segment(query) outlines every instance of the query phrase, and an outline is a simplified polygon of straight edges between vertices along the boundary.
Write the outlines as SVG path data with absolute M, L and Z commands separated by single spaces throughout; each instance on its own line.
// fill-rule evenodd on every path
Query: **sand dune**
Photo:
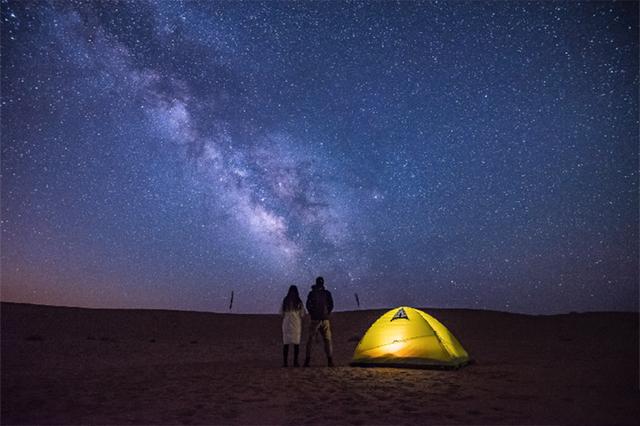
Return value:
M 444 323 L 459 339 L 477 363 L 457 371 L 352 368 L 347 366 L 358 339 L 383 310 L 335 313 L 333 322 L 336 368 L 326 368 L 319 345 L 315 350 L 312 368 L 281 368 L 280 319 L 275 315 L 242 315 L 146 310 L 96 310 L 2 303 L 1 424 L 348 424 L 636 424 L 640 418 L 640 393 L 638 389 L 638 315 L 634 313 L 593 313 L 547 316 L 529 316 L 487 311 L 424 309 Z

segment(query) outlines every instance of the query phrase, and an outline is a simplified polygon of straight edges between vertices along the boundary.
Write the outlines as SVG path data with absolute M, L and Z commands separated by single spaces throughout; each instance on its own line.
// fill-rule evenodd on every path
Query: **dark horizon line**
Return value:
M 492 309 L 470 308 L 454 308 L 432 307 L 425 307 L 405 305 L 398 305 L 398 306 L 379 308 L 372 308 L 348 310 L 334 310 L 335 313 L 370 312 L 371 311 L 386 311 L 398 308 L 403 306 L 407 306 L 422 310 L 476 311 L 525 316 L 547 317 L 567 315 L 596 314 L 614 313 L 627 314 L 640 314 L 638 310 L 633 311 L 627 310 L 602 310 L 572 311 L 548 314 L 540 313 L 526 313 L 511 311 L 504 311 Z M 0 305 L 19 305 L 48 308 L 65 309 L 93 310 L 112 311 L 152 311 L 184 313 L 214 314 L 219 315 L 261 315 L 259 316 L 280 315 L 277 313 L 244 313 L 232 312 L 192 310 L 161 308 L 130 308 L 108 307 L 94 307 L 63 305 L 52 305 L 35 303 L 8 301 L 10 300 L 0 300 Z M 2 316 L 0 309 L 0 317 Z

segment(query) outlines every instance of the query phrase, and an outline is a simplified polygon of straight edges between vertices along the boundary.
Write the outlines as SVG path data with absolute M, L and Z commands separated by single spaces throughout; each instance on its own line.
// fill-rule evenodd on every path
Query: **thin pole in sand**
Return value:
M 234 298 L 234 291 L 232 291 L 231 294 L 229 309 L 230 310 L 232 309 Z
M 356 302 L 358 308 L 360 308 L 360 303 L 359 298 L 357 293 L 354 293 L 355 298 Z

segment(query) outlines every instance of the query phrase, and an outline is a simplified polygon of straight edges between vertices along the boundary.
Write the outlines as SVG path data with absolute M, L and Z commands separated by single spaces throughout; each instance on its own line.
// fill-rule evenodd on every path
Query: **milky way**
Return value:
M 132 2 L 2 2 L 2 300 L 100 307 L 142 307 L 223 311 L 234 289 L 236 312 L 275 312 L 289 285 L 296 284 L 306 294 L 315 276 L 323 274 L 340 310 L 355 309 L 355 292 L 366 309 L 398 305 L 477 308 L 539 313 L 579 310 L 638 310 L 638 3 L 457 2 L 346 3 Z

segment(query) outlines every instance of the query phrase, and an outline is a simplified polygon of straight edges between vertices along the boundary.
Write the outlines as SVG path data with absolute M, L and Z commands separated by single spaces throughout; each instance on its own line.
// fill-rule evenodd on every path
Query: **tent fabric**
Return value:
M 469 355 L 456 338 L 445 326 L 433 317 L 420 310 L 409 307 L 403 306 L 388 311 L 372 324 L 358 344 L 354 353 L 351 365 L 364 367 L 371 366 L 401 367 L 408 368 L 458 368 L 470 362 Z

